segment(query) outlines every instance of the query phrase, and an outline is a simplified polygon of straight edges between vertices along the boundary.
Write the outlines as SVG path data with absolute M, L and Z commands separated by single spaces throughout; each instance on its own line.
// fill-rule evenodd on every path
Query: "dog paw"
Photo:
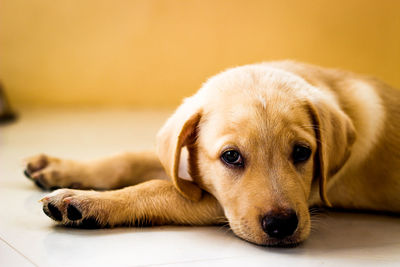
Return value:
M 102 209 L 105 205 L 101 205 L 101 201 L 96 197 L 99 192 L 68 189 L 59 189 L 44 197 L 41 201 L 43 204 L 43 212 L 52 219 L 63 225 L 75 227 L 91 229 L 92 228 L 102 228 L 107 226 L 107 223 L 103 220 L 106 218 Z
M 37 186 L 45 190 L 53 190 L 66 187 L 71 188 L 81 188 L 81 184 L 73 181 L 74 177 L 72 176 L 76 175 L 78 166 L 74 162 L 60 159 L 41 154 L 30 158 L 27 161 L 26 167 L 24 171 L 25 176 L 32 180 Z

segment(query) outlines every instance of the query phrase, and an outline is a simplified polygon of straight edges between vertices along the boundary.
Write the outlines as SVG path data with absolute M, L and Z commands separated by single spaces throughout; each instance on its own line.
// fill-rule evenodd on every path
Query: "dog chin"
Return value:
M 295 237 L 289 237 L 282 240 L 270 239 L 267 240 L 267 241 L 260 245 L 264 246 L 273 247 L 292 248 L 299 246 L 299 245 L 304 241 L 300 239 Z
M 252 243 L 260 246 L 273 247 L 289 248 L 293 248 L 298 246 L 304 241 L 300 239 L 295 237 L 287 237 L 289 238 L 281 239 L 267 238 L 264 240 L 260 242 L 254 242 L 250 240 L 246 240 Z
M 237 236 L 246 241 L 260 246 L 273 247 L 289 248 L 293 248 L 298 246 L 307 238 L 301 238 L 299 233 L 295 233 L 294 235 L 281 239 L 271 238 L 265 235 L 254 238 L 251 237 L 251 235 L 247 236 L 247 235 L 242 233 L 241 235 L 235 233 Z

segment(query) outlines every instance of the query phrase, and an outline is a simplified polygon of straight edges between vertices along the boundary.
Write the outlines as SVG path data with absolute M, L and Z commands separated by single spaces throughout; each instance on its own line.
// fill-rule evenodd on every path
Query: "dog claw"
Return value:
M 44 197 L 37 202 L 42 203 L 43 203 L 49 200 L 49 197 L 46 196 Z

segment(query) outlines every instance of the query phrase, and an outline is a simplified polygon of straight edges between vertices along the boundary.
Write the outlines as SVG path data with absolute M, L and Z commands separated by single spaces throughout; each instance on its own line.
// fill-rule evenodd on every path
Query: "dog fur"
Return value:
M 122 225 L 163 224 L 208 225 L 228 223 L 234 233 L 241 238 L 260 245 L 295 245 L 308 237 L 311 225 L 309 208 L 313 206 L 327 206 L 337 208 L 395 212 L 400 213 L 400 92 L 375 79 L 339 70 L 329 69 L 291 61 L 281 61 L 239 67 L 227 70 L 209 79 L 194 96 L 186 98 L 157 134 L 157 152 L 129 153 L 91 162 L 82 162 L 39 155 L 29 159 L 25 172 L 37 185 L 46 189 L 59 188 L 42 199 L 44 213 L 61 224 L 82 227 L 101 227 Z M 280 238 L 271 237 L 263 229 L 262 220 L 268 213 L 284 214 L 293 209 L 298 219 L 297 229 L 291 235 Z M 222 153 L 230 149 L 239 150 L 244 159 L 244 165 L 241 169 L 229 166 L 221 160 Z M 291 158 L 293 146 L 299 143 L 311 148 L 311 156 L 307 161 L 295 164 Z M 90 191 L 81 189 L 101 189 L 110 191 Z

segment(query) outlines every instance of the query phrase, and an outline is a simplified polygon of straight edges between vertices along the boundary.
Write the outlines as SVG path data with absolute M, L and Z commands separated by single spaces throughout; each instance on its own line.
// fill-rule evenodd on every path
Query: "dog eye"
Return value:
M 302 145 L 295 145 L 293 149 L 292 155 L 292 159 L 295 164 L 298 163 L 300 163 L 308 160 L 311 154 L 311 150 L 309 147 Z
M 221 156 L 221 159 L 226 163 L 229 165 L 233 165 L 235 167 L 242 167 L 243 165 L 243 158 L 239 152 L 235 150 L 227 150 L 229 151 L 225 151 Z

